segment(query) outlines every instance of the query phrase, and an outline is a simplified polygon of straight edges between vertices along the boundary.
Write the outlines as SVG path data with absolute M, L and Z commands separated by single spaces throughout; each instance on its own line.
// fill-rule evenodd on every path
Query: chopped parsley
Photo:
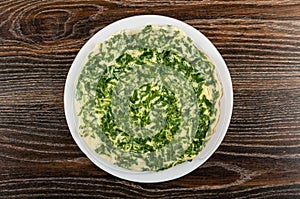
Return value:
M 80 109 L 77 114 L 81 117 L 80 134 L 86 139 L 92 140 L 94 144 L 90 146 L 103 158 L 114 164 L 127 169 L 145 171 L 143 170 L 157 171 L 169 168 L 183 162 L 190 161 L 199 154 L 212 132 L 218 118 L 219 110 L 218 104 L 221 94 L 221 89 L 215 71 L 214 66 L 203 53 L 195 47 L 191 39 L 186 36 L 181 30 L 171 26 L 155 26 L 149 25 L 133 33 L 126 31 L 117 32 L 104 42 L 99 44 L 90 54 L 79 78 L 77 88 L 77 99 Z

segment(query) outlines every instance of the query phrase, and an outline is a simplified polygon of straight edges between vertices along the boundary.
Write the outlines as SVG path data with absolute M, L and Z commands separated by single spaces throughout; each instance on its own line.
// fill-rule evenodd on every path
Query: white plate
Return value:
M 211 42 L 200 32 L 191 26 L 181 21 L 169 17 L 154 15 L 142 15 L 127 18 L 117 21 L 107 26 L 95 34 L 81 49 L 75 59 L 69 71 L 66 81 L 64 95 L 64 104 L 66 119 L 73 138 L 79 147 L 93 163 L 105 171 L 117 177 L 131 181 L 140 182 L 161 182 L 175 179 L 184 176 L 197 168 L 205 162 L 215 151 L 221 143 L 227 131 L 231 118 L 233 103 L 233 97 L 232 84 L 229 72 L 225 63 L 220 54 Z M 217 73 L 222 86 L 223 95 L 220 102 L 220 118 L 215 130 L 215 132 L 207 143 L 205 147 L 198 156 L 193 159 L 193 161 L 183 163 L 169 169 L 157 172 L 138 172 L 127 170 L 111 164 L 102 159 L 92 150 L 88 147 L 79 133 L 78 128 L 79 119 L 75 111 L 75 93 L 77 80 L 86 61 L 88 55 L 93 49 L 95 45 L 105 40 L 111 35 L 119 30 L 130 29 L 136 29 L 150 24 L 159 25 L 171 25 L 177 27 L 185 32 L 188 36 L 194 40 L 196 46 L 207 54 L 211 61 L 215 64 Z

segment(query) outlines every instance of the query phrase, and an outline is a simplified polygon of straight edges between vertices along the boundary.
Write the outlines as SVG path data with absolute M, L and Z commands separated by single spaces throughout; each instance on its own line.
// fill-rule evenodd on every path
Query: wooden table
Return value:
M 223 0 L 183 1 L 148 1 L 144 0 L 104 1 L 65 1 L 1 0 L 0 5 L 0 198 L 45 198 L 49 197 L 66 198 L 103 198 L 112 196 L 122 198 L 283 198 L 300 198 L 300 36 L 300 2 L 296 0 L 227 1 Z M 87 40 L 98 31 L 107 25 L 122 18 L 142 14 L 156 14 L 170 16 L 190 24 L 207 36 L 219 50 L 226 62 L 232 77 L 234 93 L 234 106 L 232 120 L 226 137 L 216 152 L 204 165 L 182 178 L 164 183 L 144 184 L 130 182 L 116 178 L 96 167 L 80 150 L 72 138 L 65 120 L 63 104 L 64 84 L 69 69 L 77 53 Z

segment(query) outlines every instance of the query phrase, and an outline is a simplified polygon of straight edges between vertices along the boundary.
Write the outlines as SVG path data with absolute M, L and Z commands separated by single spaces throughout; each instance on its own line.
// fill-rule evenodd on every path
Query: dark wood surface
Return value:
M 45 198 L 49 197 L 66 198 L 104 198 L 112 196 L 123 198 L 300 198 L 300 1 L 294 0 L 229 1 L 224 0 L 180 1 L 158 1 L 135 0 L 113 1 L 63 1 L 1 0 L 0 5 L 0 198 Z M 66 76 L 74 58 L 80 49 L 91 36 L 107 25 L 122 18 L 141 14 L 159 14 L 173 17 L 192 25 L 208 37 L 218 49 L 226 61 L 232 77 L 234 93 L 234 107 L 232 119 L 227 135 L 215 154 L 202 166 L 184 177 L 169 182 L 154 184 L 143 184 L 125 181 L 112 176 L 93 165 L 79 149 L 72 138 L 65 120 L 63 105 L 63 93 Z

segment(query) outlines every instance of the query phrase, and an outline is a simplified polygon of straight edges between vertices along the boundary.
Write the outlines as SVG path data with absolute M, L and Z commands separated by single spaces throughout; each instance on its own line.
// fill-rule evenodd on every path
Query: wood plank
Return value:
M 63 1 L 7 0 L 0 2 L 0 190 L 0 198 L 107 198 L 112 196 L 116 198 L 299 198 L 300 192 L 300 35 L 300 2 L 292 0 L 230 1 L 219 0 L 185 1 L 158 1 L 134 0 L 112 1 L 97 0 Z M 110 175 L 93 165 L 80 150 L 72 139 L 65 120 L 63 105 L 63 92 L 67 73 L 78 51 L 91 36 L 107 25 L 121 18 L 142 14 L 159 14 L 177 18 L 195 27 L 211 40 L 225 59 L 231 74 L 234 91 L 234 107 L 232 119 L 227 135 L 221 145 L 215 153 L 205 164 L 186 176 L 169 182 L 154 184 L 144 184 L 125 181 Z

